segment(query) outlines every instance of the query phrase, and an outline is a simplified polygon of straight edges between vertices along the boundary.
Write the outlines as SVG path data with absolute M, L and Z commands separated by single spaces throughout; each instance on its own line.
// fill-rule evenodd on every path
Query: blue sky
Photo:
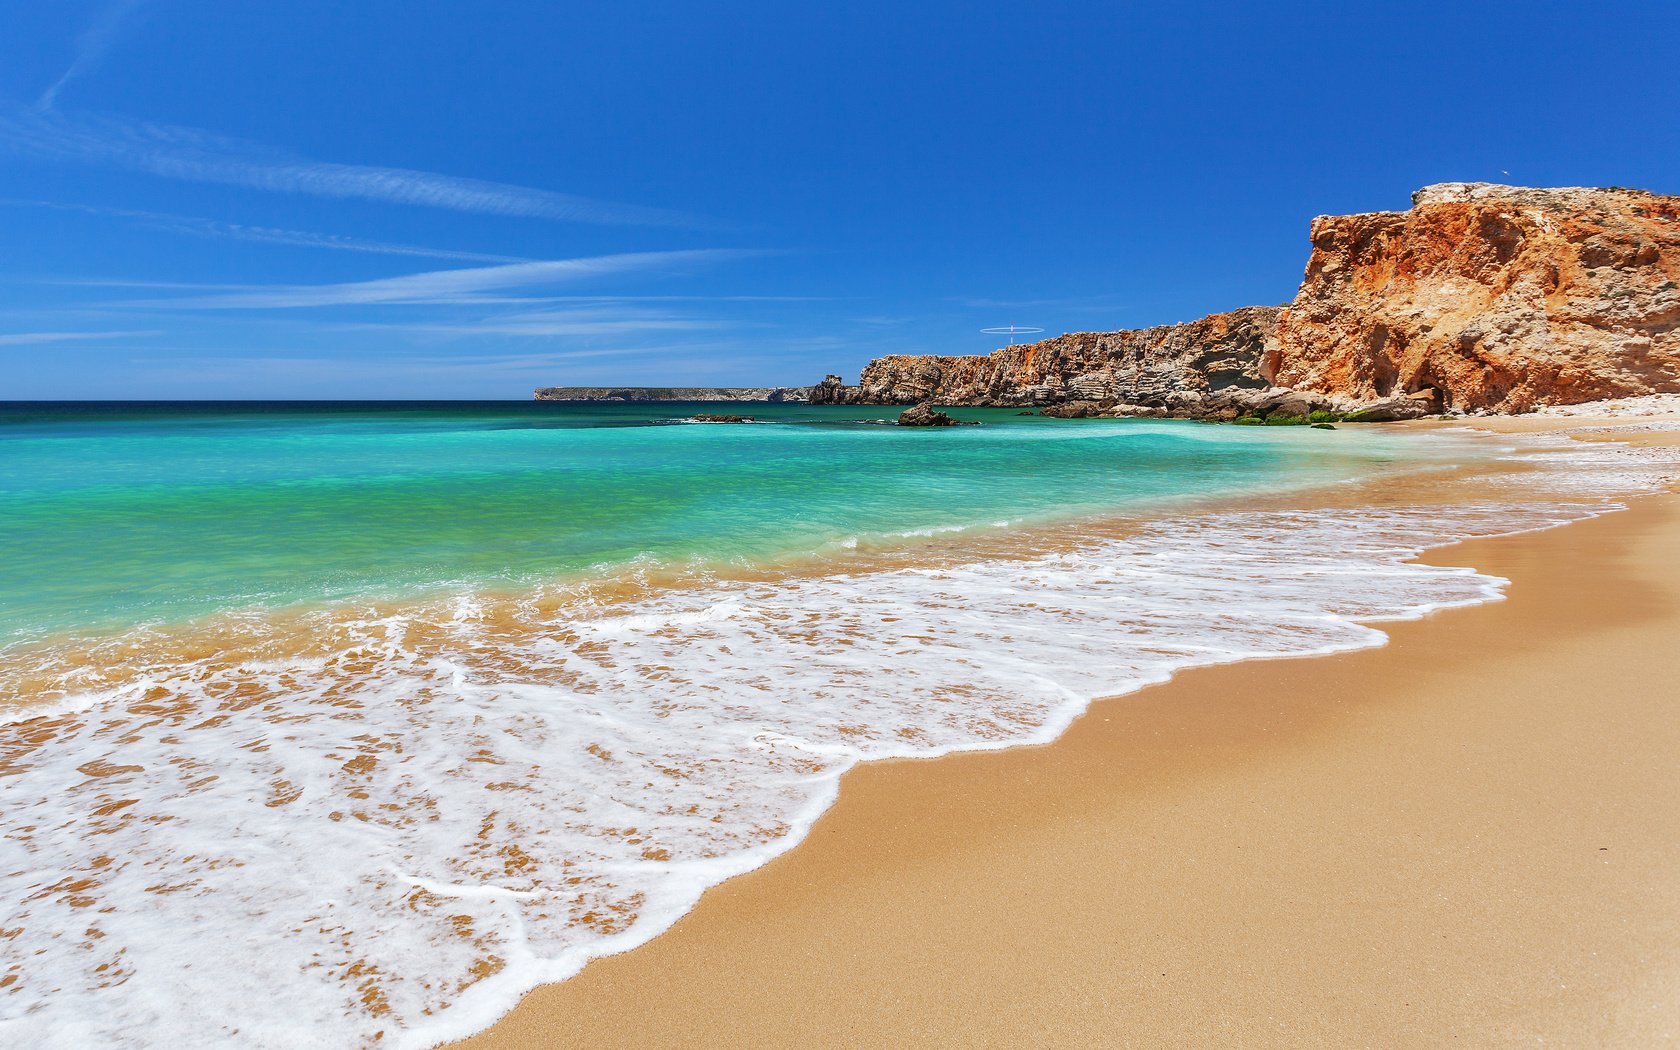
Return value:
M 1664 3 L 891 3 L 615 3 L 149 0 L 0 0 L 0 398 L 526 397 L 536 384 L 805 384 L 889 352 L 986 353 L 998 343 L 978 329 L 1012 323 L 1061 332 L 1165 324 L 1243 305 L 1287 301 L 1300 278 L 1313 214 L 1404 208 L 1417 186 L 1447 180 L 1635 186 L 1680 193 L 1680 84 L 1671 76 L 1680 5 Z

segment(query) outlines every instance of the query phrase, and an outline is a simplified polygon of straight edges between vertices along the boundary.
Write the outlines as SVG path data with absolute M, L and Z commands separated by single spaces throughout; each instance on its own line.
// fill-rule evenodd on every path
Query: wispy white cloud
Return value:
M 662 346 L 623 345 L 590 349 L 519 354 L 337 356 L 285 351 L 207 360 L 194 356 L 165 353 L 138 359 L 148 379 L 166 381 L 170 389 L 252 383 L 251 390 L 264 390 L 264 382 L 295 383 L 305 389 L 318 389 L 324 379 L 340 387 L 361 383 L 385 396 L 410 392 L 422 396 L 435 394 L 435 384 L 405 388 L 403 382 L 446 379 L 503 395 L 528 396 L 531 386 L 553 383 L 563 378 L 584 382 L 621 382 L 624 368 L 651 368 L 693 376 L 717 365 L 722 346 L 699 344 Z
M 0 107 L 0 145 L 26 155 L 79 162 L 108 164 L 168 178 L 330 198 L 367 200 L 486 214 L 587 223 L 642 226 L 697 227 L 705 225 L 694 218 L 662 209 L 613 203 L 545 190 L 408 169 L 314 161 L 257 144 L 184 127 L 95 116 L 71 117 L 53 108 Z
M 232 239 L 259 243 L 321 248 L 366 253 L 500 263 L 530 261 L 522 257 L 471 252 L 371 240 L 339 235 L 242 224 L 160 212 L 60 202 L 0 199 L 0 205 L 15 207 L 33 207 L 130 220 L 152 229 L 195 236 Z
M 477 292 L 555 284 L 595 277 L 661 270 L 671 271 L 764 253 L 726 248 L 676 251 L 629 253 L 561 260 L 549 260 L 427 272 L 372 280 L 320 285 L 282 285 L 227 291 L 209 295 L 140 299 L 111 304 L 115 306 L 205 309 L 280 309 L 355 305 L 472 303 Z
M 228 291 L 242 288 L 254 290 L 267 287 L 267 285 L 149 280 L 126 278 L 108 278 L 88 277 L 84 278 L 37 278 L 33 283 L 56 286 L 102 288 L 147 289 L 187 291 Z
M 342 235 L 222 222 L 180 216 L 174 222 L 161 219 L 152 224 L 157 229 L 194 235 L 280 245 L 317 248 L 376 254 L 498 263 L 532 261 L 524 257 L 436 248 L 365 239 Z
M 94 70 L 109 51 L 124 19 L 142 4 L 143 0 L 116 0 L 106 6 L 78 39 L 75 58 L 60 77 L 44 91 L 37 101 L 37 108 L 44 110 L 54 108 L 58 96 L 67 85 Z
M 596 309 L 545 312 L 541 314 L 508 316 L 461 322 L 380 324 L 374 323 L 344 326 L 349 329 L 390 331 L 448 337 L 483 336 L 542 337 L 602 335 L 621 335 L 634 332 L 678 332 L 713 331 L 743 327 L 745 323 L 726 320 L 673 316 L 624 309 Z
M 542 335 L 619 332 L 635 330 L 693 330 L 756 327 L 756 322 L 719 317 L 703 318 L 672 312 L 664 301 L 627 299 L 572 303 L 557 308 L 511 311 L 469 321 L 431 322 L 370 322 L 346 327 L 398 329 L 419 332 L 478 334 Z
M 57 331 L 10 333 L 0 333 L 0 346 L 25 346 L 77 341 L 100 340 L 123 338 L 146 338 L 161 335 L 161 331 L 152 330 L 148 331 Z
M 917 320 L 918 318 L 880 315 L 857 316 L 850 319 L 853 323 L 873 327 L 883 328 L 900 326 Z
M 1071 298 L 1017 299 L 999 299 L 979 297 L 960 297 L 946 300 L 967 307 L 981 309 L 1010 309 L 1040 307 L 1049 307 L 1071 309 L 1113 309 L 1125 305 L 1119 295 L 1112 293 L 1091 296 Z
M 432 305 L 535 305 L 573 303 L 796 303 L 829 301 L 828 297 L 806 296 L 696 295 L 683 296 L 635 295 L 474 295 L 454 298 L 441 297 L 427 301 Z M 102 280 L 98 281 L 59 281 L 68 284 L 99 284 L 112 287 L 167 287 L 162 283 Z M 172 287 L 192 287 L 184 284 Z M 229 289 L 235 286 L 217 286 Z
M 588 302 L 730 303 L 799 303 L 832 301 L 832 297 L 818 296 L 751 295 L 735 294 L 709 295 L 633 295 L 597 294 L 593 295 L 566 295 L 522 298 L 508 301 L 533 303 Z

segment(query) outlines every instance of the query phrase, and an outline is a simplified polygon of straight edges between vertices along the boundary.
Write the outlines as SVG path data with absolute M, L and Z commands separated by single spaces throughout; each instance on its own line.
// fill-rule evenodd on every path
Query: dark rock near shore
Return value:
M 1039 409 L 1039 416 L 1062 418 L 1087 418 L 1103 414 L 1105 407 L 1097 402 L 1088 400 L 1076 400 Z
M 1324 400 L 1292 394 L 1274 405 L 1269 411 L 1268 415 L 1277 415 L 1297 417 L 1303 417 L 1326 406 Z
M 1345 422 L 1366 423 L 1388 422 L 1415 419 L 1429 414 L 1429 405 L 1423 400 L 1405 397 L 1396 397 L 1370 404 L 1346 414 Z
M 955 420 L 945 413 L 934 409 L 930 403 L 924 402 L 903 411 L 897 421 L 897 426 L 918 427 L 944 427 L 956 425 L 975 425 L 970 421 Z
M 754 416 L 735 415 L 697 414 L 690 418 L 697 422 L 704 423 L 712 423 L 735 424 L 757 422 Z

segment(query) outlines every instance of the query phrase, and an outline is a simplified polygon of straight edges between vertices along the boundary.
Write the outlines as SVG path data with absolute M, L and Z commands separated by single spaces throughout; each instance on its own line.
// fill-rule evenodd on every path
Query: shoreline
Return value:
M 1153 497 L 1106 509 L 1088 508 L 1060 515 L 1041 510 L 1014 520 L 859 533 L 816 550 L 763 555 L 755 561 L 686 559 L 646 568 L 630 563 L 599 565 L 534 582 L 483 581 L 473 596 L 504 612 L 534 597 L 545 606 L 574 601 L 591 605 L 623 602 L 661 591 L 712 587 L 720 583 L 777 583 L 814 577 L 859 576 L 908 568 L 941 568 L 975 562 L 1020 562 L 1084 549 L 1094 542 L 1128 536 L 1156 520 L 1214 514 L 1360 508 L 1380 502 L 1460 502 L 1462 496 L 1442 496 L 1440 490 L 1470 478 L 1520 472 L 1525 468 L 1483 456 L 1467 471 L 1436 449 L 1434 465 L 1379 469 L 1350 485 L 1347 479 L 1314 480 L 1263 489 Z M 94 668 L 110 688 L 152 675 L 160 664 L 187 664 L 212 653 L 249 654 L 251 621 L 258 618 L 286 640 L 267 656 L 311 654 L 323 622 L 335 627 L 346 620 L 409 616 L 453 602 L 460 596 L 455 586 L 431 585 L 406 593 L 373 592 L 267 604 L 235 605 L 173 618 L 56 629 L 0 641 L 15 674 L 1 671 L 0 725 L 83 710 L 89 702 L 65 681 L 83 681 Z M 1456 422 L 1430 428 L 1446 432 L 1468 429 Z M 1390 424 L 1398 434 L 1421 424 Z
M 1560 438 L 1459 437 L 1463 453 L 1419 455 L 1436 437 L 1398 432 L 1370 477 L 1298 487 L 1257 499 L 1200 501 L 1166 517 L 1127 515 L 865 553 L 883 577 L 783 575 L 779 566 L 672 588 L 652 577 L 619 594 L 539 593 L 400 609 L 333 608 L 277 632 L 273 618 L 228 617 L 224 637 L 194 628 L 65 653 L 57 665 L 10 667 L 0 681 L 43 692 L 61 677 L 97 672 L 112 702 L 92 712 L 60 703 L 12 723 L 10 767 L 46 787 L 19 801 L 12 824 L 26 851 L 96 875 L 27 914 L 11 944 L 42 956 L 11 994 L 35 994 L 58 970 L 42 931 L 75 927 L 57 911 L 99 905 L 99 926 L 168 907 L 124 908 L 166 868 L 203 880 L 205 906 L 221 901 L 220 928 L 241 928 L 240 902 L 330 902 L 357 958 L 329 976 L 354 988 L 365 1011 L 347 1010 L 347 1025 L 421 1046 L 488 1026 L 541 977 L 561 981 L 592 957 L 656 941 L 707 889 L 801 846 L 854 762 L 995 752 L 1055 740 L 1100 697 L 1166 681 L 1189 666 L 1363 650 L 1387 644 L 1380 626 L 1499 599 L 1505 581 L 1468 569 L 1406 564 L 1461 537 L 1538 530 L 1612 509 L 1603 497 L 1673 480 L 1674 457 L 1593 453 Z M 78 950 L 162 954 L 177 942 L 113 927 Z M 70 806 L 91 814 L 79 835 L 40 839 L 22 814 Z M 247 862 L 240 843 L 311 842 L 286 868 Z M 157 823 L 227 842 L 231 864 L 156 832 Z M 568 823 L 556 813 L 598 814 L 625 802 L 638 821 Z M 299 942 L 285 938 L 240 977 L 292 971 L 277 955 Z M 334 993 L 324 981 L 277 989 L 272 1003 Z M 556 689 L 580 700 L 582 717 L 551 718 Z M 163 1022 L 185 1033 L 204 1028 L 207 1015 L 191 1010 Z M 271 1008 L 259 1021 L 295 1035 L 295 1019 Z M 362 904 L 362 895 L 405 901 L 403 913 Z M 371 959 L 407 961 L 388 976 L 365 969 Z M 782 669 L 777 688 L 762 686 L 765 667 Z M 294 928 L 318 919 L 294 907 Z M 112 1034 L 135 1022 L 103 1021 Z
M 1214 1040 L 1278 1046 L 1305 1040 L 1503 1043 L 1539 1036 L 1584 1042 L 1651 1041 L 1680 1031 L 1680 895 L 1662 879 L 1680 860 L 1680 841 L 1658 819 L 1680 799 L 1680 777 L 1667 759 L 1680 734 L 1662 723 L 1663 684 L 1680 678 L 1680 661 L 1662 648 L 1680 614 L 1680 581 L 1669 567 L 1680 554 L 1680 499 L 1640 496 L 1632 509 L 1552 530 L 1470 541 L 1425 554 L 1428 564 L 1467 565 L 1514 580 L 1507 600 L 1382 625 L 1388 645 L 1308 660 L 1254 661 L 1182 671 L 1170 682 L 1096 704 L 1052 744 L 867 764 L 847 772 L 838 801 L 793 851 L 708 891 L 696 909 L 642 948 L 596 960 L 571 981 L 537 988 L 511 1014 L 460 1047 L 563 1045 L 994 1043 L 1044 1040 L 1073 1045 Z M 1617 672 L 1646 685 L 1610 725 L 1586 725 L 1572 697 L 1598 694 Z M 1595 811 L 1606 841 L 1576 856 L 1543 834 L 1558 821 L 1592 829 Z M 1638 671 L 1605 667 L 1592 639 L 1635 640 L 1617 651 L 1650 663 Z M 1562 769 L 1603 783 L 1531 806 Z M 1632 421 L 1547 420 L 1547 431 Z M 1675 435 L 1658 433 L 1628 443 L 1671 444 Z M 1494 809 L 1510 818 L 1500 826 L 1477 821 Z M 1648 797 L 1621 810 L 1600 799 Z

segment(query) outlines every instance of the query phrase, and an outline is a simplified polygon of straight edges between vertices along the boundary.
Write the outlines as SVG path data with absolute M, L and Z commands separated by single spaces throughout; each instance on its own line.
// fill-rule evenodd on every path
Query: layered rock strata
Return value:
M 1539 406 L 1680 391 L 1680 199 L 1625 189 L 1532 189 L 1484 184 L 1446 183 L 1419 190 L 1409 211 L 1317 218 L 1312 225 L 1312 251 L 1301 287 L 1288 308 L 1257 307 L 1218 314 L 1188 324 L 1110 333 L 1079 333 L 977 356 L 891 356 L 871 362 L 853 388 L 831 376 L 812 390 L 811 401 L 826 403 L 914 403 L 1076 406 L 1059 414 L 1090 414 L 1084 402 L 1105 413 L 1210 416 L 1361 410 L 1368 419 L 1407 418 L 1430 411 L 1523 412 Z
M 1453 182 L 1419 190 L 1410 211 L 1318 218 L 1312 225 L 1312 252 L 1301 289 L 1279 323 L 1278 341 L 1264 367 L 1275 383 L 1357 398 L 1435 391 L 1446 408 L 1518 413 L 1542 405 L 1680 391 L 1680 199 L 1624 189 L 1533 189 Z
M 1270 385 L 1260 367 L 1274 336 L 1279 307 L 1251 307 L 1178 325 L 1105 333 L 1073 333 L 1036 343 L 1011 346 L 984 356 L 888 356 L 867 365 L 856 386 L 845 386 L 833 375 L 811 390 L 812 403 L 859 404 L 902 404 L 929 401 L 951 405 L 1048 405 L 1077 400 L 1168 407 L 1229 390 L 1260 390 Z

